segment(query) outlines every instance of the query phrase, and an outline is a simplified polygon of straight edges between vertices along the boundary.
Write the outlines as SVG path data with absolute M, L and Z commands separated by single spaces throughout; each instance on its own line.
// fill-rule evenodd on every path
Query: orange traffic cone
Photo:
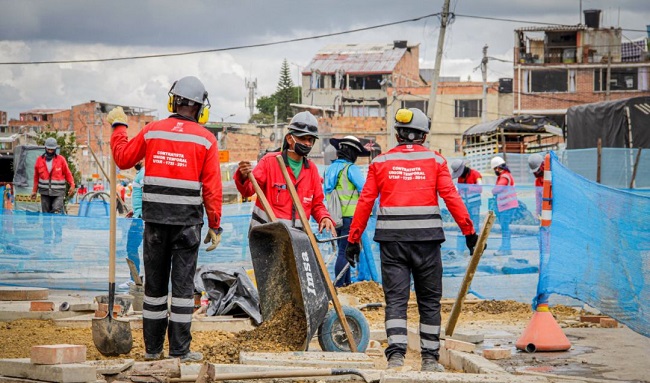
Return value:
M 530 322 L 520 338 L 516 342 L 516 348 L 527 352 L 544 351 L 567 351 L 571 346 L 571 344 L 550 312 L 547 304 L 539 304 L 536 311 L 533 315 Z

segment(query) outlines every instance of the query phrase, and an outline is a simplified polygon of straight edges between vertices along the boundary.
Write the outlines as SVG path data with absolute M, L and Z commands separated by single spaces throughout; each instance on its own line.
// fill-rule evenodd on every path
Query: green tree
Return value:
M 290 68 L 287 60 L 284 59 L 281 67 L 280 76 L 275 95 L 277 101 L 278 111 L 278 120 L 283 122 L 293 116 L 290 105 L 290 103 L 297 103 L 298 99 L 294 89 L 294 85 L 291 77 Z
M 68 134 L 58 135 L 56 131 L 45 131 L 40 133 L 36 140 L 38 145 L 44 145 L 45 140 L 50 137 L 52 137 L 56 139 L 59 146 L 59 154 L 65 158 L 72 174 L 76 185 L 81 185 L 81 173 L 77 170 L 76 159 L 77 146 L 75 133 L 73 131 Z M 66 203 L 71 198 L 66 195 Z M 66 187 L 66 192 L 69 192 L 69 184 Z

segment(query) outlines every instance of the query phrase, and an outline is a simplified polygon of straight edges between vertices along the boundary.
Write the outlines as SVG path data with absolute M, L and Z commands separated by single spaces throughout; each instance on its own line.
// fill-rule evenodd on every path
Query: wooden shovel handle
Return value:
M 255 178 L 252 171 L 248 174 L 248 178 L 252 184 L 257 195 L 257 198 L 261 201 L 264 210 L 268 217 L 271 222 L 275 222 L 277 219 L 272 208 Z
M 347 337 L 352 352 L 358 352 L 357 346 L 343 311 L 332 282 L 329 276 L 327 268 L 324 262 L 314 234 L 311 229 L 309 222 L 301 203 L 294 185 L 289 175 L 284 161 L 281 154 L 276 157 L 284 177 L 293 202 L 298 213 L 304 230 L 310 241 L 318 263 L 324 277 L 327 287 L 332 298 L 332 302 Z

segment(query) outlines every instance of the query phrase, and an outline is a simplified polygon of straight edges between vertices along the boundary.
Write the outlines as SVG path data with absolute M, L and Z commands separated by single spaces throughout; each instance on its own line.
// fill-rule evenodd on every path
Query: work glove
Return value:
M 360 243 L 352 243 L 348 242 L 345 254 L 347 260 L 351 267 L 355 267 L 355 266 L 358 261 L 360 252 L 361 252 L 361 248 Z
M 126 114 L 124 112 L 122 107 L 119 106 L 114 108 L 108 113 L 107 118 L 108 123 L 114 128 L 120 125 L 124 125 L 124 126 L 128 127 L 127 118 Z
M 209 252 L 213 250 L 217 247 L 221 240 L 221 236 L 223 229 L 221 228 L 216 229 L 210 228 L 209 228 L 206 236 L 204 240 L 204 244 L 207 244 L 211 242 L 211 245 L 205 250 Z
M 475 233 L 470 234 L 465 236 L 466 240 L 466 245 L 469 250 L 470 254 L 470 256 L 473 255 L 474 251 L 476 245 L 478 240 L 478 235 Z

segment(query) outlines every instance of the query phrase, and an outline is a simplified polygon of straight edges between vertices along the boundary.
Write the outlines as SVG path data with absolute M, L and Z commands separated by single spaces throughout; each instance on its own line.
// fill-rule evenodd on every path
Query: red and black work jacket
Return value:
M 203 223 L 203 209 L 205 204 L 209 228 L 219 229 L 222 210 L 222 190 L 221 175 L 217 143 L 213 134 L 197 123 L 182 116 L 175 114 L 166 119 L 149 123 L 129 142 L 125 126 L 116 126 L 111 137 L 111 145 L 116 164 L 123 169 L 131 168 L 144 157 L 146 172 L 144 179 L 142 199 L 142 218 L 146 222 L 174 225 L 194 225 Z
M 469 169 L 469 173 L 466 178 L 462 176 L 458 178 L 459 193 L 467 206 L 472 205 L 480 204 L 481 202 L 482 185 L 478 183 L 482 178 L 481 174 L 477 171 L 473 169 Z
M 543 188 L 544 174 L 543 176 L 544 168 L 544 164 L 542 164 L 539 171 L 542 175 L 540 177 L 536 177 L 534 185 L 535 185 L 536 207 L 536 212 L 539 217 L 541 215 L 543 196 Z
M 516 208 L 518 207 L 518 203 L 514 179 L 510 172 L 505 170 L 498 176 L 496 185 L 491 192 L 497 197 L 497 207 L 499 212 Z
M 297 179 L 288 164 L 287 150 L 280 152 L 271 152 L 262 157 L 252 172 L 261 189 L 264 193 L 277 219 L 287 221 L 293 227 L 302 227 L 298 214 L 294 207 L 284 176 L 276 157 L 281 154 L 292 182 L 296 189 L 300 201 L 307 217 L 312 216 L 319 224 L 323 218 L 331 218 L 324 203 L 324 195 L 321 177 L 318 172 L 317 166 L 308 158 L 304 157 L 302 168 Z M 250 197 L 255 193 L 254 188 L 250 180 L 237 171 L 233 177 L 237 188 L 244 198 Z M 266 223 L 270 221 L 264 210 L 260 199 L 258 198 L 253 209 L 252 220 L 258 223 Z
M 51 161 L 52 165 L 51 172 L 47 170 L 46 155 L 44 154 L 37 158 L 34 170 L 34 183 L 32 191 L 34 194 L 37 190 L 41 195 L 58 196 L 64 196 L 66 191 L 65 185 L 66 181 L 70 184 L 70 188 L 74 189 L 75 185 L 73 176 L 69 169 L 66 159 L 60 155 L 55 155 Z
M 435 240 L 444 241 L 443 225 L 437 196 L 442 197 L 456 222 L 465 235 L 475 232 L 474 228 L 466 207 L 463 202 L 454 185 L 445 160 L 439 153 L 429 150 L 421 145 L 400 144 L 388 152 L 375 158 L 370 165 L 366 182 L 360 196 L 350 229 L 349 242 L 358 243 L 372 211 L 375 199 L 379 196 L 379 206 L 374 241 L 428 241 Z

